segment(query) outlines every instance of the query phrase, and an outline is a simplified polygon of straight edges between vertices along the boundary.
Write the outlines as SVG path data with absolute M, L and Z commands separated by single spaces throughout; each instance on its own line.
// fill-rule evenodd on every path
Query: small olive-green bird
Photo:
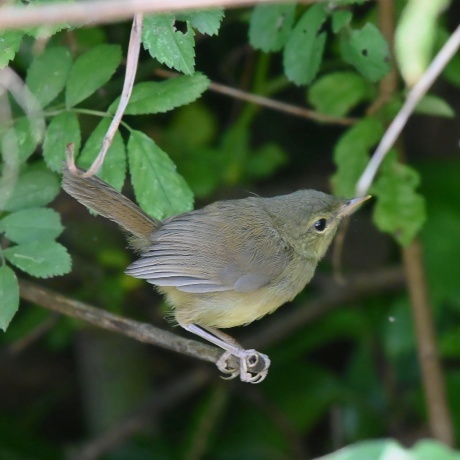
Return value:
M 66 167 L 63 172 L 63 187 L 66 192 L 89 208 L 119 224 L 130 236 L 131 245 L 141 253 L 141 257 L 127 268 L 126 273 L 136 278 L 144 279 L 158 288 L 172 307 L 175 320 L 185 329 L 226 350 L 217 364 L 220 370 L 233 378 L 239 375 L 242 381 L 256 383 L 262 381 L 267 374 L 270 363 L 269 357 L 254 350 L 246 350 L 231 337 L 218 330 L 250 323 L 273 311 L 296 296 L 313 277 L 317 264 L 325 254 L 343 217 L 351 214 L 368 196 L 345 200 L 314 190 L 301 190 L 287 195 L 265 198 L 252 196 L 244 199 L 215 202 L 201 209 L 188 212 L 160 221 L 149 216 L 136 205 L 98 177 L 83 178 L 80 168 L 75 175 Z M 231 354 L 239 359 L 239 369 L 229 365 Z M 261 371 L 251 371 L 256 365 Z

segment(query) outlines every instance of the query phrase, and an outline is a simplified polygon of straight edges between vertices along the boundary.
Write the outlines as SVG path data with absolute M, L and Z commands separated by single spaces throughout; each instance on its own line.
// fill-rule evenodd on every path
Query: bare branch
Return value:
M 20 29 L 26 27 L 64 23 L 73 24 L 97 24 L 113 22 L 128 19 L 139 13 L 160 13 L 217 7 L 234 8 L 266 3 L 289 3 L 293 0 L 168 0 L 94 0 L 90 2 L 86 1 L 71 3 L 59 3 L 35 5 L 30 5 L 26 7 L 14 6 L 4 6 L 0 8 L 0 29 Z M 304 4 L 320 3 L 326 0 L 299 0 Z
M 301 107 L 292 105 L 284 102 L 279 101 L 263 96 L 250 93 L 218 83 L 211 82 L 209 86 L 210 90 L 238 99 L 242 100 L 285 113 L 299 117 L 309 119 L 323 123 L 347 126 L 353 125 L 359 120 L 355 118 L 337 117 L 331 116 Z M 168 78 L 180 75 L 174 72 L 162 69 L 157 69 L 154 73 L 160 76 Z
M 96 174 L 103 164 L 106 155 L 111 145 L 122 119 L 124 113 L 129 102 L 133 87 L 137 70 L 138 61 L 140 50 L 143 19 L 142 14 L 136 14 L 133 21 L 128 50 L 126 70 L 122 92 L 118 106 L 115 114 L 104 138 L 101 150 L 91 166 L 86 172 L 82 174 L 82 177 L 90 177 Z M 69 170 L 75 175 L 79 173 L 75 165 L 74 159 L 73 148 L 67 148 L 67 162 Z

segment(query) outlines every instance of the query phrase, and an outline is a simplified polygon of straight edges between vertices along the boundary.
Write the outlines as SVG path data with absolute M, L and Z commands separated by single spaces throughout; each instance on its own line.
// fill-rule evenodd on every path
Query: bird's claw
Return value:
M 237 354 L 226 351 L 219 359 L 216 364 L 220 372 L 230 375 L 221 378 L 228 380 L 236 378 L 239 374 L 241 381 L 255 384 L 263 381 L 267 375 L 270 364 L 270 360 L 268 356 L 252 349 L 250 350 L 242 350 Z M 230 365 L 230 359 L 233 355 L 238 358 L 240 362 L 239 368 Z M 263 365 L 262 370 L 256 370 L 256 368 L 260 368 L 260 362 L 261 360 Z

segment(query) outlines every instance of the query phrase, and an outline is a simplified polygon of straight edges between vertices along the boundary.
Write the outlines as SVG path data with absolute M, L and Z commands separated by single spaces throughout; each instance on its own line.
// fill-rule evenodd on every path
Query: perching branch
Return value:
M 215 363 L 220 358 L 222 351 L 212 346 L 193 340 L 184 338 L 172 333 L 148 324 L 125 318 L 67 297 L 48 289 L 26 280 L 19 280 L 21 298 L 62 314 L 85 321 L 95 326 L 127 336 L 144 343 L 149 343 L 199 359 Z M 268 323 L 259 330 L 242 342 L 249 342 L 252 347 L 264 347 L 279 341 L 304 325 L 313 321 L 324 314 L 342 306 L 347 302 L 384 290 L 401 288 L 403 281 L 402 270 L 398 268 L 380 270 L 373 273 L 353 275 L 347 279 L 347 284 L 343 286 L 331 281 L 323 294 L 303 307 L 292 309 L 282 317 Z

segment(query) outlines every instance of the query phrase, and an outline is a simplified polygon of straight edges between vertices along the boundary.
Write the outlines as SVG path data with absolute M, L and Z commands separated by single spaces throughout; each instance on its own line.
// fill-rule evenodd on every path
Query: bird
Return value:
M 311 281 L 318 263 L 324 256 L 343 218 L 355 211 L 369 196 L 344 199 L 311 189 L 299 190 L 289 194 L 272 197 L 251 196 L 241 199 L 217 201 L 202 208 L 186 212 L 161 220 L 150 216 L 134 203 L 97 176 L 84 177 L 84 169 L 64 166 L 62 186 L 66 192 L 88 208 L 115 222 L 127 233 L 130 245 L 141 256 L 126 269 L 127 275 L 150 282 L 165 297 L 172 310 L 172 316 L 178 325 L 223 349 L 223 353 L 216 365 L 230 379 L 239 376 L 242 382 L 259 383 L 265 379 L 271 362 L 268 356 L 253 349 L 246 349 L 221 329 L 246 325 L 272 312 L 295 297 Z

